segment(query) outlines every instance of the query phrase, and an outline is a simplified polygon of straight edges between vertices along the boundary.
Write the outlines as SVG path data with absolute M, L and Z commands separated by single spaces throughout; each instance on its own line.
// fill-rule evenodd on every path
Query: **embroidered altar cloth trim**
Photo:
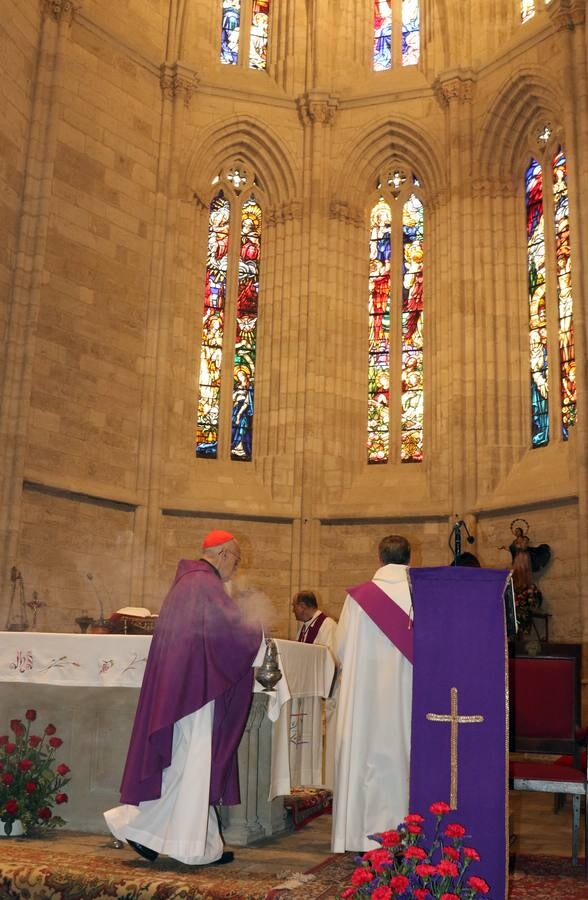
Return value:
M 14 632 L 0 632 L 0 681 L 90 687 L 141 687 L 151 636 L 107 635 L 90 635 Z

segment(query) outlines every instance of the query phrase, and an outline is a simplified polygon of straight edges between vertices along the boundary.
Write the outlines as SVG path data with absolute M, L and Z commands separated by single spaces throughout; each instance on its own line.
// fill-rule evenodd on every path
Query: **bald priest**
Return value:
M 224 850 L 214 804 L 234 805 L 240 802 L 236 753 L 252 703 L 253 663 L 262 642 L 261 629 L 245 624 L 238 608 L 224 588 L 240 561 L 240 547 L 231 533 L 215 530 L 206 536 L 199 561 L 180 560 L 174 582 L 162 606 L 151 644 L 142 685 L 121 787 L 121 805 L 104 813 L 108 828 L 117 839 L 127 841 L 136 852 L 152 862 L 160 852 L 189 865 L 221 864 L 232 861 L 233 853 Z

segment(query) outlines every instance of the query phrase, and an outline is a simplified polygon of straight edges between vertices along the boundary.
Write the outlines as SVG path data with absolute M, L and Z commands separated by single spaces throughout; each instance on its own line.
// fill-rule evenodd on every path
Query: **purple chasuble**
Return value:
M 413 629 L 409 616 L 375 582 L 370 581 L 349 589 L 348 593 L 405 657 L 409 662 L 413 664 Z
M 236 804 L 240 803 L 236 751 L 245 726 L 252 698 L 253 674 L 252 664 L 261 642 L 261 631 L 244 624 L 238 607 L 228 595 L 216 570 L 205 561 L 182 560 L 179 564 L 174 582 L 162 606 L 151 644 L 140 694 L 121 787 L 121 802 L 132 804 L 161 797 L 162 771 L 171 764 L 174 723 L 205 706 L 211 700 L 215 701 L 212 736 L 212 758 L 210 788 L 210 803 Z
M 305 631 L 303 624 L 298 638 L 298 642 L 302 642 L 310 644 L 313 644 L 323 623 L 327 615 L 321 612 L 312 623 L 309 628 Z
M 414 659 L 411 754 L 410 811 L 424 815 L 427 820 L 427 832 L 431 833 L 435 818 L 428 811 L 432 803 L 443 800 L 453 808 L 443 819 L 443 824 L 458 822 L 466 828 L 465 845 L 474 847 L 482 858 L 468 867 L 467 874 L 484 878 L 491 887 L 486 900 L 504 900 L 507 888 L 507 785 L 508 763 L 505 616 L 503 595 L 508 575 L 507 571 L 459 567 L 411 569 L 414 617 Z

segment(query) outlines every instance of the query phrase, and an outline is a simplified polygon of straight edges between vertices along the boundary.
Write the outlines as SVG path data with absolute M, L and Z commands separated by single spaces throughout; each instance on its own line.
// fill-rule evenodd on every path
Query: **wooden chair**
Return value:
M 537 655 L 525 655 L 523 650 L 516 645 L 511 645 L 509 653 L 510 735 L 510 750 L 530 756 L 541 755 L 567 756 L 568 760 L 549 761 L 528 759 L 510 761 L 511 787 L 516 790 L 550 792 L 556 795 L 571 794 L 573 802 L 572 856 L 574 866 L 578 864 L 581 797 L 588 799 L 588 771 L 580 764 L 580 747 L 576 740 L 576 733 L 580 726 L 581 692 L 581 645 L 545 644 Z M 588 802 L 585 817 L 585 875 L 588 879 Z

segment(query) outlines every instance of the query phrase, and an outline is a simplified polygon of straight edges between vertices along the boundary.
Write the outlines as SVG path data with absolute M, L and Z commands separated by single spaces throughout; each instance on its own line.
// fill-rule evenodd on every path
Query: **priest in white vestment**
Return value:
M 411 599 L 407 572 L 411 547 L 404 537 L 392 535 L 379 542 L 379 557 L 382 564 L 370 582 L 351 589 L 347 595 L 336 633 L 335 653 L 341 667 L 336 729 L 335 774 L 332 844 L 333 852 L 365 851 L 379 847 L 366 835 L 390 829 L 399 824 L 408 812 L 412 681 L 412 642 Z

